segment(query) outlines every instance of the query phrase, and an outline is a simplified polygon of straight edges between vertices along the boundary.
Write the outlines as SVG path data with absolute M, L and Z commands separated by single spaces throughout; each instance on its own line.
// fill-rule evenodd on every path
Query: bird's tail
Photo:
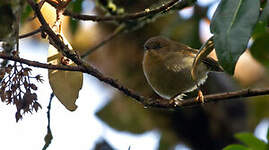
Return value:
M 208 57 L 202 60 L 202 62 L 206 64 L 208 68 L 212 71 L 223 72 L 224 70 L 221 65 L 220 65 L 218 61 L 217 61 L 212 58 Z

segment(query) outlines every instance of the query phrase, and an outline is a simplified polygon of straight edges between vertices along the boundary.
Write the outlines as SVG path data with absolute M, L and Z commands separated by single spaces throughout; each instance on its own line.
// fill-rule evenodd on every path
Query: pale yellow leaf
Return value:
M 80 89 L 81 89 L 83 82 L 83 74 L 80 72 L 68 71 L 54 70 L 50 70 L 48 71 L 49 81 L 50 85 L 55 95 L 58 99 L 68 110 L 72 111 L 76 110 L 77 107 L 75 103 L 78 97 Z M 62 54 L 58 52 L 58 51 L 54 46 L 50 45 L 48 51 L 48 58 L 47 60 L 49 64 L 58 65 L 62 65 L 61 60 L 64 58 Z M 71 45 L 66 41 L 64 37 L 62 37 L 64 40 L 65 44 L 68 44 L 69 48 L 72 49 Z M 73 63 L 70 59 L 70 61 L 69 65 L 75 66 L 77 64 Z

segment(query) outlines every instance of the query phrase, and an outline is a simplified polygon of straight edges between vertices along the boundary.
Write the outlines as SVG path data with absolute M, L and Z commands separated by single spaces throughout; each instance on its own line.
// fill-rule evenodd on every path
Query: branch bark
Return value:
M 179 0 L 171 0 L 171 1 L 155 9 L 146 9 L 143 11 L 138 12 L 134 13 L 121 15 L 117 16 L 102 16 L 88 15 L 84 15 L 80 14 L 72 13 L 66 10 L 64 13 L 64 15 L 71 17 L 75 19 L 87 21 L 87 20 L 94 21 L 121 21 L 119 22 L 126 21 L 134 20 L 136 19 L 150 15 L 154 15 L 161 12 L 165 11 L 166 12 L 170 10 L 176 5 L 176 9 L 181 9 L 189 6 L 193 4 L 196 0 L 181 0 L 179 3 Z
M 112 78 L 107 77 L 102 74 L 96 69 L 92 68 L 93 69 L 86 68 L 79 66 L 74 66 L 52 65 L 29 60 L 1 53 L 0 54 L 0 58 L 5 59 L 6 59 L 22 63 L 30 66 L 48 69 L 60 70 L 73 71 L 79 71 L 93 76 L 117 89 L 123 93 L 127 96 L 128 96 L 147 107 L 167 108 L 174 109 L 178 109 L 187 107 L 191 107 L 196 105 L 200 105 L 201 103 L 197 101 L 195 101 L 195 98 L 192 98 L 181 101 L 178 103 L 165 99 L 159 98 L 147 98 L 136 93 L 132 90 L 125 87 Z M 255 96 L 268 95 L 269 93 L 269 88 L 265 88 L 263 89 L 246 89 L 230 92 L 206 95 L 204 97 L 204 102 L 207 103 L 222 101 L 230 99 L 246 97 L 251 97 Z
M 35 12 L 37 17 L 41 23 L 43 31 L 49 36 L 50 43 L 54 46 L 67 57 L 77 64 L 79 66 L 67 66 L 51 65 L 28 60 L 17 57 L 11 56 L 6 55 L 2 53 L 0 54 L 0 58 L 7 59 L 20 62 L 32 66 L 50 69 L 55 69 L 73 71 L 80 71 L 86 73 L 95 77 L 101 81 L 117 89 L 127 96 L 128 96 L 147 107 L 169 108 L 176 109 L 200 104 L 200 102 L 196 101 L 195 102 L 195 98 L 188 99 L 183 101 L 177 102 L 164 99 L 159 99 L 147 98 L 136 93 L 132 90 L 125 87 L 112 78 L 104 76 L 103 74 L 83 60 L 73 51 L 70 50 L 61 40 L 58 35 L 56 35 L 47 23 L 44 18 L 40 11 L 39 6 L 32 0 L 27 0 L 27 1 Z M 221 101 L 233 98 L 246 97 L 256 96 L 261 95 L 265 95 L 269 94 L 269 88 L 264 89 L 248 89 L 237 91 L 217 94 L 213 94 L 204 96 L 205 100 L 205 103 Z

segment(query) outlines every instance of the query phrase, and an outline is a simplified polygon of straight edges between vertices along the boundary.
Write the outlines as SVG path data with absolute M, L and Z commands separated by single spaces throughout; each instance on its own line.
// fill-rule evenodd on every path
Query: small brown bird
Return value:
M 153 37 L 146 41 L 144 45 L 145 53 L 144 51 L 143 66 L 143 70 L 146 78 L 148 82 L 155 92 L 160 96 L 166 99 L 177 99 L 181 100 L 185 93 L 190 92 L 198 88 L 198 86 L 204 83 L 207 77 L 207 73 L 211 71 L 215 71 L 222 72 L 223 70 L 217 61 L 210 57 L 206 56 L 199 55 L 199 61 L 196 59 L 200 51 L 192 48 L 185 45 L 161 36 L 156 36 L 158 37 Z

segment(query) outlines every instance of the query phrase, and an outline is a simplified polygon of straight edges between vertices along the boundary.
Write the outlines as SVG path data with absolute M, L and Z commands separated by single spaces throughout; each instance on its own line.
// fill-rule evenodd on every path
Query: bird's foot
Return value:
M 187 95 L 185 94 L 178 94 L 180 95 L 176 95 L 176 96 L 171 98 L 169 102 L 170 104 L 174 104 L 174 106 L 181 105 L 182 103 L 183 97 Z
M 198 90 L 198 95 L 195 99 L 195 101 L 199 101 L 197 102 L 204 104 L 205 103 L 203 94 L 201 90 Z

